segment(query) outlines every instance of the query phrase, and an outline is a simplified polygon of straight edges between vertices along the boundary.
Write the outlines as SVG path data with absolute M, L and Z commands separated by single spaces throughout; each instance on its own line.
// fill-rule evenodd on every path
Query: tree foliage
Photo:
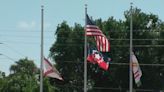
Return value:
M 74 27 L 69 27 L 67 23 L 63 21 L 57 28 L 55 36 L 57 36 L 56 40 L 50 49 L 50 55 L 56 63 L 56 65 L 66 81 L 62 86 L 58 86 L 61 92 L 65 92 L 64 90 L 68 88 L 69 91 L 82 92 L 83 90 L 83 83 L 84 57 L 83 53 L 84 49 L 84 28 L 79 24 L 75 24 Z M 159 39 L 163 39 L 163 23 L 158 17 L 158 16 L 151 13 L 147 14 L 143 12 L 137 8 L 132 9 L 133 23 L 133 49 L 138 59 L 139 63 L 152 64 L 159 64 L 157 63 L 163 64 L 163 52 L 160 52 L 164 49 L 161 47 L 155 47 L 163 44 L 163 40 L 156 40 Z M 129 44 L 130 22 L 130 15 L 131 17 L 130 9 L 124 12 L 125 20 L 117 20 L 112 17 L 105 21 L 103 21 L 100 19 L 95 20 L 96 23 L 103 32 L 109 39 L 111 44 L 111 49 L 110 56 L 112 59 L 112 63 L 129 63 Z M 111 64 L 109 71 L 104 71 L 96 65 L 88 63 L 88 84 L 89 92 L 110 92 L 108 91 L 117 92 L 124 92 L 128 90 L 129 86 L 129 65 L 119 65 Z M 141 66 L 142 71 L 144 76 L 141 78 L 142 86 L 138 88 L 133 81 L 135 89 L 144 89 L 163 90 L 163 80 L 160 78 L 163 78 L 163 72 L 164 72 L 162 67 L 152 66 Z M 152 24 L 148 29 L 146 26 L 151 18 Z M 88 38 L 88 42 L 93 41 L 92 39 Z
M 11 65 L 10 69 L 10 73 L 7 77 L 3 72 L 0 72 L 0 76 L 3 76 L 1 77 L 0 78 L 0 92 L 38 92 L 39 90 L 39 76 L 38 78 L 39 74 L 39 70 L 34 63 L 34 61 L 27 59 L 29 58 L 23 58 L 25 59 L 21 59 L 18 61 L 14 63 L 16 64 Z M 49 79 L 50 78 L 45 78 L 44 81 L 44 92 L 53 92 L 57 89 L 50 84 Z

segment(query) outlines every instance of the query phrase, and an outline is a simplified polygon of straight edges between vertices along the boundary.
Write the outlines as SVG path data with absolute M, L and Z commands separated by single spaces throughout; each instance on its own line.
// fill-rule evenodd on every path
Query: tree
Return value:
M 2 91 L 3 88 L 6 83 L 5 77 L 5 73 L 0 71 L 0 85 L 1 83 L 0 87 L 0 91 Z
M 83 80 L 82 75 L 83 77 L 83 43 L 84 39 L 83 34 L 84 36 L 83 29 L 79 24 L 75 24 L 75 27 L 73 28 L 69 27 L 66 23 L 67 22 L 62 22 L 57 28 L 56 34 L 55 34 L 57 37 L 56 41 L 50 49 L 50 56 L 53 58 L 57 65 L 57 67 L 59 71 L 62 75 L 64 77 L 65 83 L 64 85 L 67 86 L 64 88 L 71 86 L 70 88 L 71 89 L 66 91 L 68 92 L 72 92 L 74 90 L 78 90 L 78 92 L 82 92 L 81 91 L 82 88 L 80 87 L 80 91 L 79 88 L 71 88 L 71 87 L 75 85 L 77 86 L 82 86 L 83 85 L 83 81 L 79 81 L 79 80 Z M 58 87 L 60 87 L 60 92 L 64 92 L 65 89 L 59 85 Z
M 32 60 L 28 60 L 27 58 L 23 59 L 20 59 L 20 60 L 15 63 L 17 64 L 12 65 L 10 68 L 10 72 L 11 74 L 9 76 L 5 77 L 6 82 L 1 90 L 3 91 L 1 92 L 35 92 L 33 91 L 37 90 L 38 87 L 37 80 L 35 77 L 37 70 L 36 72 L 37 68 L 35 64 L 34 64 Z
M 76 23 L 74 27 L 70 27 L 66 22 L 62 22 L 57 28 L 56 34 L 57 38 L 56 40 L 50 49 L 50 55 L 56 63 L 56 65 L 66 81 L 62 86 L 57 86 L 61 92 L 70 92 L 74 91 L 81 92 L 83 89 L 83 69 L 84 65 L 83 64 L 84 58 L 83 52 L 84 48 L 84 28 L 80 25 Z M 163 52 L 159 52 L 164 48 L 156 48 L 155 45 L 162 45 L 163 42 L 156 40 L 147 40 L 150 39 L 163 39 L 163 32 L 164 24 L 158 17 L 158 16 L 151 13 L 147 14 L 141 11 L 141 9 L 135 8 L 132 10 L 133 22 L 133 49 L 138 59 L 139 63 L 144 63 L 148 64 L 157 63 L 163 63 Z M 125 19 L 124 21 L 120 20 L 118 21 L 111 17 L 108 20 L 104 21 L 100 19 L 95 20 L 96 24 L 100 27 L 105 35 L 109 38 L 111 45 L 111 50 L 110 55 L 112 59 L 112 63 L 129 63 L 129 51 L 130 15 L 130 9 L 124 12 Z M 104 92 L 108 91 L 117 92 L 126 92 L 129 88 L 129 65 L 117 65 L 111 64 L 109 71 L 103 71 L 96 65 L 88 63 L 88 85 L 90 85 L 89 92 Z M 143 72 L 143 76 L 141 80 L 143 85 L 139 88 L 146 89 L 153 89 L 158 90 L 163 88 L 163 81 L 160 81 L 163 76 L 163 68 L 159 67 L 141 66 L 142 72 Z M 152 20 L 152 25 L 148 29 L 146 26 L 150 19 Z M 93 41 L 93 39 L 88 38 L 88 41 Z M 135 89 L 139 89 L 135 86 L 134 87 Z

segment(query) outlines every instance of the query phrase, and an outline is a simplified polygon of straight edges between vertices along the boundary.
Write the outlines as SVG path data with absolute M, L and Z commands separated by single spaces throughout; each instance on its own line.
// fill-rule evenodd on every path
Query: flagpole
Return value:
M 43 55 L 43 46 L 44 42 L 43 39 L 44 33 L 43 35 L 44 27 L 44 7 L 42 4 L 41 9 L 41 55 L 40 68 L 40 92 L 43 92 L 43 58 L 44 60 Z
M 85 4 L 85 29 L 84 27 L 85 33 L 85 37 L 84 50 L 84 92 L 87 92 L 87 42 L 86 29 L 85 30 L 87 22 L 86 20 L 87 18 L 86 19 L 87 11 L 87 4 Z
M 133 48 L 132 45 L 133 45 L 132 41 L 133 37 L 133 32 L 132 34 L 133 30 L 133 25 L 132 12 L 132 7 L 133 9 L 132 4 L 134 3 L 131 3 L 130 12 L 130 51 L 129 49 L 130 53 L 130 60 L 129 64 L 130 62 L 129 67 L 129 79 L 130 77 L 129 82 L 129 92 L 132 92 L 133 90 L 133 77 L 132 66 L 133 68 L 132 63 L 132 52 Z

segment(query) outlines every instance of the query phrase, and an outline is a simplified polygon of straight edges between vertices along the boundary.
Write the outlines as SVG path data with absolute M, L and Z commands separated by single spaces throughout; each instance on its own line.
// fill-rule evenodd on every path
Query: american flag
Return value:
M 92 21 L 92 19 L 91 21 L 88 15 L 86 15 L 86 23 L 87 21 L 86 30 L 86 35 L 89 36 L 94 36 L 94 37 L 96 41 L 97 49 L 102 52 L 109 52 L 110 50 L 110 44 L 107 38 L 102 32 L 99 28 L 99 27 L 95 25 Z

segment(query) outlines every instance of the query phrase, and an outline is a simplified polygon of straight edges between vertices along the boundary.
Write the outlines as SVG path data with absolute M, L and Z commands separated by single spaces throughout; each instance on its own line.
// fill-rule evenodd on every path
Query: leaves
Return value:
M 50 50 L 50 54 L 56 63 L 58 68 L 67 82 L 62 86 L 67 86 L 70 85 L 76 91 L 80 92 L 83 88 L 83 65 L 84 57 L 83 53 L 84 49 L 84 28 L 79 24 L 75 24 L 74 27 L 70 27 L 64 21 L 57 29 L 57 39 L 54 43 Z M 159 29 L 163 29 L 163 21 L 159 20 L 157 15 L 147 14 L 140 10 L 142 9 L 134 8 L 132 13 L 133 19 L 133 39 L 134 37 L 133 44 L 134 48 L 133 49 L 136 54 L 138 58 L 139 63 L 145 63 L 149 64 L 156 63 L 162 63 L 161 60 L 163 60 L 163 54 L 159 50 L 163 51 L 163 48 L 157 48 L 152 46 L 159 44 L 162 44 L 163 42 L 156 40 L 139 40 L 142 39 L 158 39 L 163 38 L 162 32 L 157 33 L 153 31 L 160 31 Z M 110 41 L 111 45 L 111 50 L 110 55 L 112 59 L 112 63 L 129 63 L 129 52 L 130 18 L 130 10 L 124 12 L 125 17 L 125 21 L 120 20 L 118 21 L 112 17 L 105 21 L 103 21 L 100 19 L 95 20 L 95 22 L 107 37 Z M 129 65 L 117 65 L 111 64 L 109 71 L 103 71 L 96 65 L 88 63 L 88 82 L 90 86 L 89 92 L 102 92 L 107 91 L 118 92 L 119 89 L 123 92 L 127 91 L 129 87 Z M 143 82 L 142 88 L 151 89 L 160 89 L 163 87 L 158 84 L 163 84 L 158 80 L 154 80 L 155 78 L 159 78 L 159 70 L 163 69 L 160 67 L 149 67 L 141 66 L 141 70 L 143 71 L 143 77 L 141 81 Z M 149 29 L 146 26 L 150 19 L 152 19 L 152 25 Z M 137 45 L 149 45 L 153 47 L 137 47 Z M 58 86 L 61 92 L 65 92 L 63 88 L 64 87 Z M 93 38 L 88 38 L 88 42 L 94 42 Z M 75 88 L 80 86 L 80 90 Z M 111 88 L 118 88 L 116 90 Z M 137 88 L 135 84 L 134 88 Z M 156 88 L 155 85 L 159 85 Z M 69 90 L 72 91 L 71 87 Z M 105 89 L 110 88 L 112 89 Z

